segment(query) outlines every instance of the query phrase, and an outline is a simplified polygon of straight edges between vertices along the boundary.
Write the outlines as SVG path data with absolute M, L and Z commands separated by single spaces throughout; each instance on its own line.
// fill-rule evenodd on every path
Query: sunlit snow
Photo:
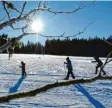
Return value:
M 0 96 L 4 96 L 9 94 L 14 93 L 32 90 L 43 86 L 47 84 L 53 83 L 57 80 L 62 80 L 66 75 L 67 71 L 63 63 L 65 60 L 67 56 L 63 56 L 39 55 L 33 55 L 25 54 L 27 55 L 19 54 L 14 54 L 12 58 L 8 61 L 8 55 L 6 54 L 0 54 Z M 88 84 L 80 84 L 72 85 L 65 87 L 60 87 L 47 91 L 49 92 L 42 93 L 33 97 L 29 97 L 20 99 L 12 100 L 8 103 L 4 104 L 0 104 L 0 108 L 52 108 L 112 108 L 112 81 L 106 80 L 101 80 Z M 70 58 L 72 62 L 76 79 L 83 78 L 91 77 L 95 76 L 94 71 L 95 73 L 95 68 L 96 64 L 95 63 L 91 63 L 92 57 L 87 57 L 89 58 L 83 57 L 75 57 L 71 56 Z M 27 76 L 25 79 L 21 79 L 21 68 L 19 68 L 21 60 L 22 62 L 23 60 L 26 64 L 26 68 Z M 105 67 L 105 71 L 106 71 L 108 75 L 112 75 L 111 69 L 112 67 L 112 63 L 110 63 Z M 105 58 L 101 58 L 104 62 Z M 15 88 L 15 91 L 13 91 L 13 88 Z

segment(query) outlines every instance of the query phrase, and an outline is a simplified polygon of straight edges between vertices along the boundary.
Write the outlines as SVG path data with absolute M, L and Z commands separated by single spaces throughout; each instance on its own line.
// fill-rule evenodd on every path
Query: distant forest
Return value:
M 80 39 L 76 38 L 72 39 L 58 39 L 46 40 L 45 45 L 44 47 L 41 43 L 38 42 L 36 43 L 29 42 L 28 40 L 27 44 L 25 44 L 22 42 L 20 42 L 21 46 L 21 48 L 17 48 L 15 49 L 15 53 L 33 54 L 43 54 L 60 55 L 77 56 L 83 56 L 88 57 L 93 56 L 106 57 L 111 50 L 112 50 L 112 46 L 111 46 L 102 40 L 105 40 L 111 43 L 112 43 L 112 36 L 110 35 L 107 39 L 103 38 L 98 38 L 98 37 L 86 39 Z M 2 34 L 1 36 L 0 34 L 0 46 L 1 46 L 7 42 L 5 39 L 10 40 L 6 34 Z M 6 51 L 3 52 L 6 53 Z

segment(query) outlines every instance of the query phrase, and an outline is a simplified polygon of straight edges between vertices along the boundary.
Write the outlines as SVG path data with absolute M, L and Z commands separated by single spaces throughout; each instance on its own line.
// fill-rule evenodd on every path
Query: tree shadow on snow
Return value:
M 105 108 L 105 106 L 101 104 L 98 100 L 95 99 L 83 88 L 84 87 L 79 84 L 78 84 L 74 86 L 76 87 L 76 88 L 87 97 L 90 102 L 97 108 Z
M 25 77 L 23 76 L 21 76 L 21 77 L 15 85 L 9 89 L 9 93 L 12 93 L 17 92 L 17 91 Z

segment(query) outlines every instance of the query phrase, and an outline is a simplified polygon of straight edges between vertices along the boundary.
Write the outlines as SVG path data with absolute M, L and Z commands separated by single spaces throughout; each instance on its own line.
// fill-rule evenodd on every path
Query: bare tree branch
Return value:
M 45 11 L 45 10 L 49 12 L 57 14 L 57 13 L 59 14 L 66 13 L 66 14 L 70 13 L 68 14 L 73 13 L 79 10 L 84 8 L 89 6 L 84 6 L 83 8 L 80 6 L 82 6 L 81 4 L 78 8 L 72 11 L 68 12 L 69 11 L 63 12 L 64 11 L 59 12 L 55 12 L 50 10 L 50 9 L 45 8 L 44 6 L 42 7 L 40 7 L 36 9 L 34 9 L 29 12 L 22 17 L 21 16 L 21 12 L 19 12 L 20 14 L 20 16 L 15 18 L 10 19 L 10 21 L 7 21 L 0 24 L 0 30 L 7 26 L 10 26 L 10 23 L 12 26 L 12 24 L 22 20 L 26 20 L 28 16 L 29 16 L 33 13 L 37 12 L 38 11 Z M 23 7 L 23 11 L 24 9 L 26 3 L 24 3 Z M 5 1 L 2 2 L 6 2 L 4 3 L 9 4 Z M 13 6 L 12 9 L 14 8 Z M 45 5 L 44 3 L 43 5 Z
M 4 16 L 4 17 L 0 19 L 0 21 L 4 20 L 7 16 L 8 15 Z
M 63 36 L 65 35 L 65 32 L 62 34 L 58 36 L 52 36 L 44 35 L 39 33 L 37 34 L 43 37 L 51 38 L 55 37 L 56 38 L 65 38 L 76 37 L 76 36 L 81 34 L 85 32 L 86 30 L 93 22 L 92 22 L 88 24 L 83 30 L 78 32 L 78 33 L 75 34 L 70 36 L 71 35 L 67 36 Z
M 112 46 L 112 43 L 109 42 L 103 39 L 103 41 Z M 109 59 L 109 57 L 110 57 L 112 53 L 111 54 L 112 51 L 108 54 L 107 59 Z M 106 60 L 106 63 L 108 63 L 112 61 L 112 58 L 111 60 L 107 61 L 109 60 Z
M 10 16 L 8 11 L 7 10 L 6 5 L 5 7 L 5 2 L 3 0 L 3 4 L 4 10 L 5 10 L 8 17 L 10 23 Z M 13 28 L 14 28 L 12 24 L 13 23 L 8 24 Z
M 78 35 L 83 34 L 86 30 L 93 22 L 92 22 L 88 24 L 83 30 L 78 32 L 78 33 L 71 36 L 63 36 L 66 38 L 72 37 L 76 37 Z
M 9 26 L 14 23 L 18 21 L 23 20 L 19 17 L 15 18 L 10 19 L 10 22 L 9 20 L 4 22 L 0 24 L 0 30 L 7 26 Z
M 22 17 L 18 17 L 10 19 L 10 22 L 9 20 L 4 22 L 0 24 L 0 30 L 7 26 L 11 26 L 9 25 L 15 23 L 19 21 L 26 20 L 29 15 L 36 11 L 40 10 L 42 9 L 35 9 L 31 11 Z
M 24 33 L 24 29 L 28 28 L 28 27 L 27 23 L 26 25 L 20 28 L 17 28 L 13 27 L 13 30 L 21 30 L 22 32 L 23 33 Z
M 56 37 L 54 38 L 59 38 L 64 37 L 65 31 L 64 33 L 58 36 L 54 36 L 44 35 L 39 33 L 37 34 L 43 37 L 50 38 Z
M 99 73 L 99 76 L 101 76 L 102 69 L 105 67 L 108 62 L 108 58 L 109 60 L 110 55 L 112 55 L 112 49 L 111 51 L 108 55 L 106 59 L 104 64 L 102 66 Z
M 22 30 L 23 34 L 14 38 L 18 41 L 24 36 L 31 35 L 36 35 L 37 34 L 43 37 L 51 38 L 55 37 L 53 38 L 65 38 L 74 37 L 81 34 L 85 32 L 85 30 L 94 22 L 92 22 L 86 26 L 83 30 L 83 31 L 80 32 L 72 36 L 64 36 L 65 32 L 62 34 L 58 36 L 51 36 L 45 35 L 38 33 L 24 33 L 24 29 L 27 28 L 27 25 L 21 28 L 12 28 L 15 30 Z M 0 53 L 4 51 L 4 50 L 9 48 L 12 43 L 10 40 L 8 43 L 0 47 Z
M 112 46 L 112 43 L 109 42 L 104 39 L 102 40 Z
M 99 75 L 100 77 L 101 75 L 102 70 L 107 64 L 108 63 L 112 61 L 110 59 L 108 62 L 108 60 L 112 54 L 112 49 L 107 56 L 105 61 L 100 70 Z M 103 41 L 107 43 L 112 46 L 112 44 L 109 42 L 103 39 Z
M 6 9 L 5 7 L 5 9 L 9 19 L 11 20 L 9 20 L 4 22 L 0 24 L 0 30 L 7 26 L 13 25 L 12 24 L 22 20 L 26 20 L 28 16 L 37 11 L 41 10 L 42 11 L 46 9 L 44 8 L 43 10 L 42 8 L 34 9 L 29 12 L 22 17 L 21 16 L 24 10 L 26 3 L 26 1 L 23 5 L 23 7 L 22 12 L 21 12 L 19 17 L 13 18 L 11 19 L 8 12 Z M 8 4 L 6 1 L 3 1 L 4 6 L 6 2 Z M 12 28 L 14 28 L 13 26 Z
M 19 17 L 21 17 L 22 13 L 23 14 L 25 7 L 27 3 L 26 0 L 23 5 L 22 10 Z
M 88 24 L 83 30 L 78 32 L 78 33 L 71 36 L 64 36 L 65 34 L 65 32 L 62 34 L 58 36 L 56 36 L 44 35 L 40 33 L 36 33 L 39 35 L 43 37 L 50 38 L 63 38 L 76 37 L 78 35 L 83 34 L 86 30 L 93 22 L 92 22 Z M 16 28 L 13 30 L 18 30 L 22 29 L 22 30 L 28 27 L 27 25 L 21 28 Z M 31 33 L 32 34 L 37 34 L 35 33 Z M 30 33 L 29 33 L 29 34 L 30 34 Z
M 15 40 L 19 41 L 22 37 L 28 35 L 33 35 L 37 33 L 25 33 L 24 28 L 25 30 L 28 26 L 29 25 L 22 26 L 24 27 L 16 28 L 14 27 L 13 24 L 20 21 L 25 20 L 27 20 L 30 15 L 33 14 L 31 18 L 28 20 L 32 20 L 31 19 L 35 14 L 37 11 L 42 11 L 44 10 L 49 11 L 48 6 L 47 8 L 47 4 L 45 1 L 42 5 L 41 2 L 39 2 L 38 7 L 37 9 L 30 10 L 28 13 L 23 15 L 24 10 L 26 5 L 26 2 L 24 2 L 22 9 L 22 11 L 20 12 L 15 8 L 14 9 L 14 5 L 11 3 L 6 2 L 8 1 L 2 1 L 4 8 L 7 14 L 9 20 L 4 22 L 0 24 L 0 30 L 7 26 L 9 26 L 13 28 L 13 30 L 21 30 L 23 34 L 17 37 L 15 37 Z M 5 4 L 11 9 L 17 11 L 15 12 L 19 12 L 20 14 L 19 17 L 14 18 L 10 18 L 9 11 L 8 13 L 6 6 L 5 8 Z M 8 48 L 9 48 L 9 47 L 12 43 L 12 41 L 9 41 L 8 43 L 0 47 L 0 52 L 4 52 L 2 51 L 6 49 Z M 67 38 L 68 36 L 64 37 L 64 34 L 66 33 L 61 34 L 63 35 L 57 36 L 49 36 L 43 35 L 39 33 L 37 34 L 44 37 L 50 37 L 48 38 L 57 37 L 62 37 Z M 71 12 L 67 12 L 67 11 L 63 13 L 73 13 L 78 10 L 86 7 L 82 7 L 84 3 L 84 2 L 79 6 L 80 7 L 75 10 Z M 79 32 L 79 33 L 74 35 L 74 36 L 69 36 L 71 37 L 75 37 L 76 35 L 80 35 L 81 34 L 85 31 L 87 27 L 85 27 L 83 31 Z M 60 14 L 64 12 L 59 12 Z
M 52 84 L 48 84 L 44 86 L 31 91 L 20 93 L 13 94 L 6 96 L 4 96 L 0 97 L 0 103 L 9 102 L 10 100 L 14 100 L 15 99 L 28 97 L 35 96 L 38 94 L 46 92 L 51 89 L 58 87 L 71 85 L 74 84 L 85 83 L 83 84 L 88 83 L 89 83 L 99 80 L 112 80 L 112 76 L 107 76 L 103 77 L 105 76 L 99 76 L 101 77 L 97 76 L 96 77 L 83 79 L 84 78 L 80 79 L 66 81 L 56 82 Z
M 0 53 L 4 51 L 4 50 L 9 48 L 13 43 L 13 42 L 15 42 L 10 40 L 9 42 L 0 47 Z M 38 34 L 36 33 L 23 33 L 23 34 L 17 37 L 11 39 L 15 39 L 13 40 L 18 41 L 22 38 L 24 37 L 22 36 L 33 35 Z
M 12 3 L 8 3 L 7 1 L 1 1 L 5 4 L 7 4 L 7 7 L 11 8 L 11 9 L 16 11 L 16 12 L 20 13 L 20 12 L 17 8 L 16 9 Z
M 59 11 L 55 12 L 57 11 L 53 11 L 49 8 L 48 7 L 47 11 L 54 14 L 71 14 L 77 12 L 79 10 L 83 9 L 87 7 L 89 7 L 95 3 L 93 1 L 92 4 L 83 6 L 85 2 L 85 1 L 81 3 L 75 10 L 69 11 Z
M 10 17 L 9 13 L 6 8 L 5 3 L 3 0 L 3 4 L 4 10 L 5 10 L 9 20 L 10 22 Z
M 0 19 L 0 21 L 4 20 L 7 16 L 6 14 L 4 17 Z M 8 13 L 10 14 L 11 10 L 10 9 Z
M 108 63 L 112 61 L 112 59 L 111 59 L 106 62 Z

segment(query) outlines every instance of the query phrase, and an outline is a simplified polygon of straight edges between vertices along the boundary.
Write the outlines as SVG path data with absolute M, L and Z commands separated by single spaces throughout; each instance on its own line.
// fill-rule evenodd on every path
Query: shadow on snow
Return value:
M 105 108 L 105 106 L 101 104 L 98 100 L 95 99 L 83 88 L 84 87 L 79 84 L 78 84 L 74 86 L 76 87 L 76 88 L 87 97 L 90 102 L 97 108 Z M 17 92 L 17 91 L 25 77 L 22 76 L 14 86 L 9 89 L 9 93 L 12 93 Z
M 17 92 L 17 91 L 25 77 L 23 75 L 14 86 L 9 89 L 9 93 L 12 93 Z
M 76 88 L 87 97 L 90 102 L 96 107 L 94 108 L 105 108 L 105 106 L 101 104 L 98 100 L 95 99 L 83 88 L 84 87 L 79 84 L 78 84 L 74 86 L 76 87 Z

